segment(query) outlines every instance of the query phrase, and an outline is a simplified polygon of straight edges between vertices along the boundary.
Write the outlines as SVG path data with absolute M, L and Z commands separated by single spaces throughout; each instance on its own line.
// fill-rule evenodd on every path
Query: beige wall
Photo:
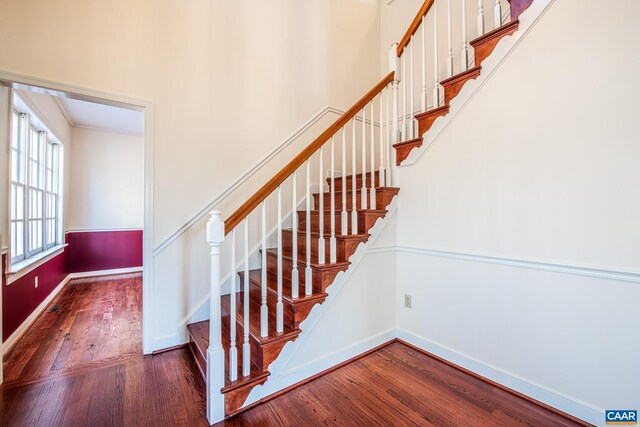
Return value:
M 379 9 L 377 0 L 280 0 L 276 1 L 244 0 L 230 2 L 153 0 L 90 2 L 79 0 L 30 2 L 6 0 L 0 16 L 0 46 L 0 69 L 91 89 L 145 100 L 153 104 L 154 192 L 154 247 L 161 243 L 322 108 L 328 105 L 346 109 L 379 80 Z M 155 314 L 153 338 L 159 347 L 173 343 L 177 328 L 195 307 L 207 295 L 207 262 L 195 262 L 208 253 L 200 227 L 197 233 L 189 233 L 161 255 L 170 256 L 170 262 L 158 261 L 155 270 Z M 228 201 L 223 213 L 225 217 L 263 182 L 254 181 Z M 287 155 L 268 167 L 271 176 Z
M 67 195 L 69 203 L 69 229 L 74 230 L 143 228 L 144 194 L 143 157 L 143 137 L 81 128 L 72 128 L 73 146 L 70 153 L 69 191 Z
M 581 416 L 614 407 L 635 407 L 640 392 L 638 355 L 640 351 L 639 314 L 636 303 L 640 298 L 640 200 L 637 193 L 640 186 L 640 123 L 637 119 L 640 63 L 633 54 L 640 32 L 634 22 L 640 11 L 639 3 L 619 0 L 603 6 L 595 2 L 557 0 L 463 108 L 454 104 L 447 128 L 437 122 L 432 129 L 442 132 L 414 164 L 400 168 L 400 194 L 397 227 L 398 256 L 397 265 L 398 327 L 451 354 L 513 379 L 512 385 L 529 384 L 526 393 L 537 392 L 555 406 L 563 402 Z M 413 294 L 413 309 L 401 307 L 403 294 Z M 438 132 L 429 132 L 428 144 Z
M 155 241 L 161 242 L 236 178 L 323 106 L 331 104 L 345 109 L 378 79 L 378 9 L 376 0 L 320 0 L 310 1 L 284 0 L 273 2 L 250 0 L 231 2 L 189 1 L 138 1 L 86 2 L 81 0 L 28 2 L 10 0 L 4 2 L 0 23 L 0 38 L 10 41 L 0 46 L 0 69 L 7 70 L 152 101 L 155 111 L 155 198 L 155 230 Z

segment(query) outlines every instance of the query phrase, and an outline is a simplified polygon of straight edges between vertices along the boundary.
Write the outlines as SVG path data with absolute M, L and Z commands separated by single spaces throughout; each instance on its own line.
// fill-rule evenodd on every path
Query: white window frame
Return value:
M 12 272 L 24 268 L 47 254 L 49 250 L 53 251 L 63 245 L 62 236 L 62 189 L 63 147 L 58 138 L 46 127 L 41 119 L 27 107 L 25 102 L 14 92 L 11 130 L 10 191 L 9 209 L 10 227 L 10 259 Z M 19 187 L 22 192 L 22 217 L 18 218 L 18 209 L 16 205 L 20 201 L 16 193 Z M 22 242 L 22 253 L 16 254 L 19 240 Z M 18 136 L 18 146 L 14 148 L 14 131 Z M 22 236 L 16 236 L 19 229 L 18 224 L 22 224 Z M 18 169 L 17 174 L 13 172 L 14 167 Z M 17 113 L 18 123 L 14 122 Z M 36 152 L 33 144 L 37 144 Z

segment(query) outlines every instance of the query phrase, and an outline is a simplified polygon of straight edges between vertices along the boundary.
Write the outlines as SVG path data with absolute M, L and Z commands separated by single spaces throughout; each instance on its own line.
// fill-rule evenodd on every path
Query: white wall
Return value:
M 69 201 L 69 230 L 121 229 L 140 229 L 143 225 L 144 198 L 143 151 L 143 137 L 74 127 L 72 131 L 73 144 L 70 155 L 70 184 L 67 196 Z
M 637 407 L 640 394 L 640 366 L 636 361 L 640 350 L 640 313 L 635 306 L 640 297 L 640 200 L 637 196 L 640 185 L 640 123 L 637 119 L 639 61 L 632 54 L 640 32 L 634 21 L 640 10 L 640 5 L 619 0 L 603 6 L 594 2 L 566 0 L 556 2 L 415 164 L 400 169 L 402 191 L 399 203 L 397 238 L 400 249 L 397 262 L 398 326 L 419 341 L 523 380 L 555 403 L 574 407 L 584 415 L 608 408 Z M 402 294 L 413 294 L 413 310 L 400 307 Z

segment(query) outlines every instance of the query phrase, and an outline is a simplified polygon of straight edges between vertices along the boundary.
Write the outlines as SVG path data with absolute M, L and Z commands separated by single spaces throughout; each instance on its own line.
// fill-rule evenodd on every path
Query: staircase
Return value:
M 227 363 L 225 373 L 225 385 L 222 391 L 225 396 L 225 414 L 231 415 L 239 410 L 252 388 L 265 382 L 269 374 L 268 367 L 278 356 L 287 342 L 296 340 L 301 332 L 299 328 L 315 304 L 322 304 L 327 296 L 326 291 L 338 273 L 349 268 L 349 259 L 361 243 L 366 243 L 370 236 L 368 232 L 378 219 L 386 216 L 386 209 L 400 189 L 391 187 L 376 187 L 376 205 L 369 209 L 356 209 L 358 227 L 355 234 L 348 223 L 348 235 L 336 235 L 336 262 L 321 264 L 314 262 L 310 264 L 312 275 L 312 293 L 305 296 L 305 274 L 301 275 L 298 286 L 299 297 L 292 297 L 291 274 L 293 263 L 293 229 L 282 229 L 283 292 L 282 296 L 284 319 L 283 332 L 276 332 L 276 308 L 278 299 L 277 280 L 278 247 L 267 248 L 266 275 L 269 336 L 263 339 L 260 329 L 261 293 L 263 276 L 262 268 L 249 270 L 249 336 L 252 349 L 250 375 L 244 378 L 242 374 L 242 346 L 238 347 L 237 379 L 232 381 Z M 209 320 L 188 325 L 191 349 L 200 372 L 206 378 L 206 350 L 209 344 Z M 311 241 L 310 254 L 312 259 L 318 260 L 318 245 L 320 240 L 319 221 L 321 212 L 328 224 L 331 213 L 329 209 L 319 210 L 319 198 L 324 197 L 326 207 L 330 206 L 330 193 L 313 193 L 315 207 L 311 212 Z M 225 353 L 229 354 L 231 311 L 231 297 L 225 294 L 221 297 L 222 317 L 222 340 Z M 306 235 L 298 234 L 297 239 L 297 248 L 299 259 L 305 259 L 307 254 Z M 245 291 L 236 293 L 236 306 L 239 313 L 244 313 Z M 358 189 L 355 193 L 347 186 L 346 199 L 351 202 L 354 196 L 361 203 L 362 191 Z M 243 335 L 244 320 L 241 314 L 235 318 L 238 337 Z M 306 211 L 300 211 L 297 216 L 299 229 L 306 229 Z M 324 230 L 325 252 L 329 253 L 330 231 Z M 336 226 L 341 228 L 341 212 L 334 212 Z M 341 203 L 342 191 L 335 191 L 334 199 L 336 204 Z M 244 283 L 245 273 L 241 270 L 238 274 L 240 283 Z M 306 267 L 303 261 L 298 261 L 298 270 L 304 271 Z M 361 187 L 362 173 L 356 176 L 357 187 Z M 341 179 L 335 179 L 335 184 L 340 189 Z M 346 213 L 351 216 L 353 211 L 349 208 Z M 346 181 L 350 182 L 353 176 L 348 176 Z
M 304 331 L 303 323 L 315 305 L 325 303 L 327 291 L 339 273 L 352 268 L 350 260 L 359 245 L 368 243 L 372 229 L 378 220 L 385 217 L 392 201 L 399 193 L 391 164 L 400 165 L 413 149 L 422 146 L 423 137 L 437 118 L 448 114 L 450 101 L 457 96 L 464 84 L 480 75 L 482 61 L 489 56 L 500 39 L 518 30 L 518 16 L 533 0 L 510 0 L 511 21 L 502 24 L 500 2 L 496 2 L 496 27 L 467 44 L 465 28 L 462 70 L 453 76 L 452 48 L 445 54 L 448 78 L 438 80 L 438 52 L 434 52 L 435 69 L 432 108 L 427 108 L 426 70 L 422 59 L 422 93 L 419 82 L 414 84 L 414 38 L 422 27 L 422 58 L 427 55 L 425 37 L 426 16 L 434 5 L 434 0 L 426 0 L 400 44 L 394 45 L 391 56 L 396 59 L 391 72 L 240 207 L 223 223 L 220 212 L 213 212 L 206 229 L 211 251 L 211 299 L 209 320 L 188 325 L 189 345 L 199 370 L 207 383 L 207 414 L 211 424 L 241 411 L 251 389 L 268 381 L 269 367 L 288 342 L 295 341 Z M 475 64 L 470 69 L 467 65 L 467 45 L 475 50 Z M 422 107 L 416 112 L 416 87 Z M 229 293 L 221 295 L 222 287 L 229 289 Z M 411 71 L 407 79 L 407 60 Z M 312 193 L 312 185 L 319 189 Z

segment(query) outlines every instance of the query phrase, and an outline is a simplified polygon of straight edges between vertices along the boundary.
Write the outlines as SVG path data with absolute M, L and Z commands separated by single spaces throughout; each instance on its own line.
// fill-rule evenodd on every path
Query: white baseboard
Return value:
M 136 267 L 116 269 L 104 270 L 92 271 L 84 272 L 70 273 L 69 276 L 70 280 L 74 279 L 92 277 L 96 277 L 103 276 L 124 274 L 142 272 L 144 267 L 140 266 L 141 267 Z
M 378 346 L 388 342 L 394 339 L 396 334 L 396 329 L 390 329 L 379 334 L 365 339 L 333 352 L 322 356 L 318 358 L 282 372 L 273 374 L 269 377 L 268 386 L 261 385 L 254 388 L 243 406 L 248 405 L 281 390 L 296 384 L 348 360 L 356 357 Z
M 186 328 L 181 328 L 184 329 L 176 333 L 154 338 L 153 337 L 152 343 L 152 347 L 151 351 L 153 352 L 166 349 L 187 343 L 188 341 L 187 336 L 187 332 Z
M 396 337 L 428 352 L 440 357 L 452 363 L 518 392 L 559 410 L 595 425 L 603 425 L 604 415 L 604 410 L 572 398 L 538 384 L 536 384 L 493 366 L 487 364 L 403 329 L 398 328 Z
M 17 342 L 36 319 L 44 310 L 47 306 L 71 279 L 69 274 L 62 281 L 39 305 L 23 322 L 2 345 L 2 355 L 6 354 Z

